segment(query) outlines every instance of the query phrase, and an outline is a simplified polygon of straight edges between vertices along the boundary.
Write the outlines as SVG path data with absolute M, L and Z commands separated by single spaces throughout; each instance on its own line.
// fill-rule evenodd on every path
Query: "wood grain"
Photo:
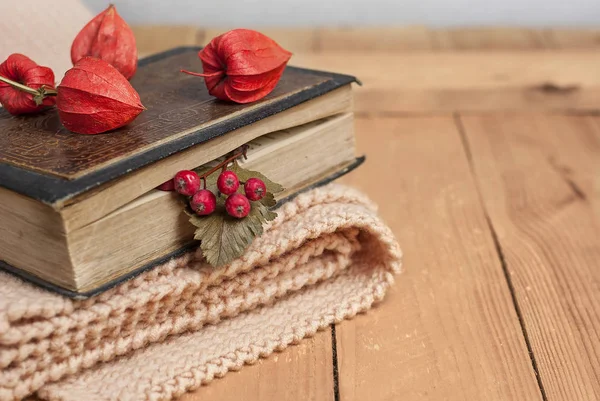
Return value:
M 596 49 L 600 48 L 600 29 L 569 29 L 551 28 L 553 29 L 548 29 L 543 32 L 544 35 L 553 48 L 566 49 L 566 48 L 577 49 Z
M 505 110 L 594 111 L 600 110 L 600 75 L 597 67 L 600 63 L 600 52 L 574 51 L 512 51 L 375 53 L 369 56 L 353 52 L 342 52 L 322 54 L 309 53 L 295 54 L 291 62 L 295 65 L 347 73 L 357 76 L 365 84 L 356 91 L 355 111 L 363 113 L 378 112 L 427 113 L 461 110 L 476 111 Z
M 548 401 L 588 401 L 600 399 L 600 270 L 597 265 L 600 258 L 600 223 L 589 199 L 598 195 L 590 192 L 591 184 L 600 171 L 600 139 L 597 125 L 588 117 L 495 114 L 486 116 L 466 116 L 462 119 L 481 193 L 499 242 L 539 372 L 542 386 Z
M 572 153 L 574 159 L 578 160 L 578 170 L 574 175 L 573 180 L 581 186 L 583 186 L 594 213 L 595 222 L 600 226 L 600 159 L 597 155 L 600 151 L 600 116 L 589 117 L 595 127 L 595 136 L 591 139 L 592 147 L 586 147 L 583 158 L 581 148 Z M 585 177 L 581 183 L 581 176 Z
M 405 252 L 405 270 L 384 302 L 369 313 L 337 326 L 340 399 L 344 401 L 365 400 L 542 400 L 507 285 L 456 128 L 451 117 L 424 118 L 398 118 L 360 119 L 357 128 L 359 149 L 370 156 L 366 164 L 343 181 L 368 193 L 380 206 L 381 215 L 390 224 Z
M 332 343 L 331 328 L 317 333 L 313 338 L 303 340 L 300 344 L 291 347 L 280 353 L 275 353 L 267 359 L 262 359 L 252 366 L 247 366 L 238 372 L 229 372 L 225 380 L 218 380 L 180 398 L 181 401 L 239 400 L 250 401 L 284 400 L 291 401 L 321 401 L 334 400 Z
M 317 35 L 317 47 L 315 50 L 320 52 L 343 51 L 349 50 L 360 53 L 409 51 L 420 50 L 431 50 L 435 48 L 435 43 L 432 37 L 433 34 L 431 30 L 423 26 L 406 26 L 402 27 L 381 27 L 371 28 L 365 27 L 323 28 L 319 29 Z
M 353 26 L 312 28 L 306 27 L 291 28 L 287 27 L 251 27 L 271 37 L 285 48 L 293 52 L 320 52 L 345 51 L 361 53 L 422 51 L 427 50 L 456 51 L 484 50 L 488 51 L 552 49 L 590 49 L 600 47 L 600 29 L 594 28 L 579 29 L 557 28 L 536 29 L 512 27 L 469 27 L 434 29 L 419 25 L 408 26 L 360 27 Z M 205 45 L 213 38 L 231 29 L 226 27 L 209 28 L 186 26 L 139 25 L 132 27 L 136 37 L 138 49 L 141 55 L 149 55 L 172 47 L 184 45 Z
M 198 40 L 198 28 L 193 26 L 146 25 L 134 25 L 132 27 L 136 40 L 136 44 L 140 57 L 144 57 L 156 53 L 180 46 L 192 46 L 197 44 Z
M 476 28 L 473 27 L 469 28 L 462 28 L 442 29 L 435 31 L 435 36 L 437 48 L 447 50 L 528 50 L 545 48 L 546 44 L 543 32 L 538 30 L 523 28 L 499 27 L 484 27 Z

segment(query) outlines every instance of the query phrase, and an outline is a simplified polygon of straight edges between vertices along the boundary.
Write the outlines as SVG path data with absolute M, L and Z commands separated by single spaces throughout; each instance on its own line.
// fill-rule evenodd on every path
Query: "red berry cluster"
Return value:
M 230 170 L 225 170 L 219 176 L 217 180 L 218 191 L 222 194 L 227 196 L 225 203 L 226 210 L 229 215 L 238 218 L 242 218 L 247 216 L 251 209 L 250 201 L 257 201 L 263 198 L 266 193 L 266 187 L 264 182 L 257 178 L 250 178 L 244 183 L 244 189 L 245 195 L 237 192 L 241 183 L 236 173 Z M 162 184 L 158 189 L 165 190 L 174 190 L 185 196 L 191 197 L 189 201 L 190 206 L 196 214 L 203 216 L 209 215 L 215 211 L 216 207 L 216 194 L 205 188 L 201 188 L 202 182 L 202 178 L 196 172 L 189 170 L 183 170 L 178 172 L 173 180 Z

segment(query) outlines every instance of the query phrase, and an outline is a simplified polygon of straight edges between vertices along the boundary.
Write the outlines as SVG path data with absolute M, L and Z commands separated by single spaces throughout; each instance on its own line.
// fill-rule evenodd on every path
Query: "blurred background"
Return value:
M 218 35 L 230 29 L 242 27 L 259 30 L 293 53 L 291 65 L 351 74 L 360 77 L 364 85 L 356 90 L 355 105 L 356 112 L 417 113 L 444 112 L 459 110 L 597 110 L 599 102 L 596 90 L 600 83 L 600 0 L 452 0 L 219 0 L 215 1 L 179 0 L 114 0 L 117 10 L 132 28 L 135 35 L 139 56 L 143 57 L 179 46 L 202 46 Z M 105 0 L 62 0 L 58 2 L 42 2 L 38 0 L 0 1 L 0 60 L 15 52 L 26 54 L 40 64 L 52 67 L 58 80 L 71 65 L 69 47 L 81 28 L 110 3 Z
M 226 26 L 333 26 L 401 25 L 456 26 L 578 26 L 593 26 L 600 23 L 600 0 L 594 0 L 409 0 L 223 0 L 215 1 L 179 0 L 166 1 L 162 0 L 137 1 L 133 0 L 116 0 L 115 3 L 123 17 L 132 24 L 191 24 L 215 27 Z M 102 0 L 84 0 L 85 4 L 95 12 L 99 12 L 106 7 L 107 2 Z

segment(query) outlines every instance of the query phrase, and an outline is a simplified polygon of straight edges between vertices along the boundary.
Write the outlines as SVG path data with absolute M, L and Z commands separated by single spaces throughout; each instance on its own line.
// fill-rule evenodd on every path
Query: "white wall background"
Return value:
M 241 27 L 245 25 L 260 26 L 387 25 L 404 25 L 417 24 L 433 26 L 548 26 L 600 26 L 600 0 L 147 0 L 114 0 L 120 14 L 131 24 L 190 24 L 200 26 L 230 26 Z M 107 6 L 108 0 L 83 0 L 93 11 L 98 12 Z

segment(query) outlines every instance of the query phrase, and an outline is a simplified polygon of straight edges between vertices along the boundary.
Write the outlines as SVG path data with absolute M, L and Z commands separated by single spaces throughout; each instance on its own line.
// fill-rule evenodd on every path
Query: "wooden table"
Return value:
M 369 155 L 366 165 L 342 180 L 367 192 L 380 206 L 382 216 L 391 225 L 405 253 L 404 269 L 385 301 L 366 314 L 336 326 L 285 350 L 183 397 L 183 401 L 234 400 L 516 400 L 583 401 L 600 400 L 600 51 L 600 31 L 532 30 L 520 29 L 434 30 L 412 27 L 377 29 L 262 29 L 295 53 L 292 64 L 355 74 L 365 83 L 356 92 L 357 131 L 359 152 Z M 140 51 L 149 53 L 180 44 L 203 44 L 219 31 L 182 27 L 136 27 Z

